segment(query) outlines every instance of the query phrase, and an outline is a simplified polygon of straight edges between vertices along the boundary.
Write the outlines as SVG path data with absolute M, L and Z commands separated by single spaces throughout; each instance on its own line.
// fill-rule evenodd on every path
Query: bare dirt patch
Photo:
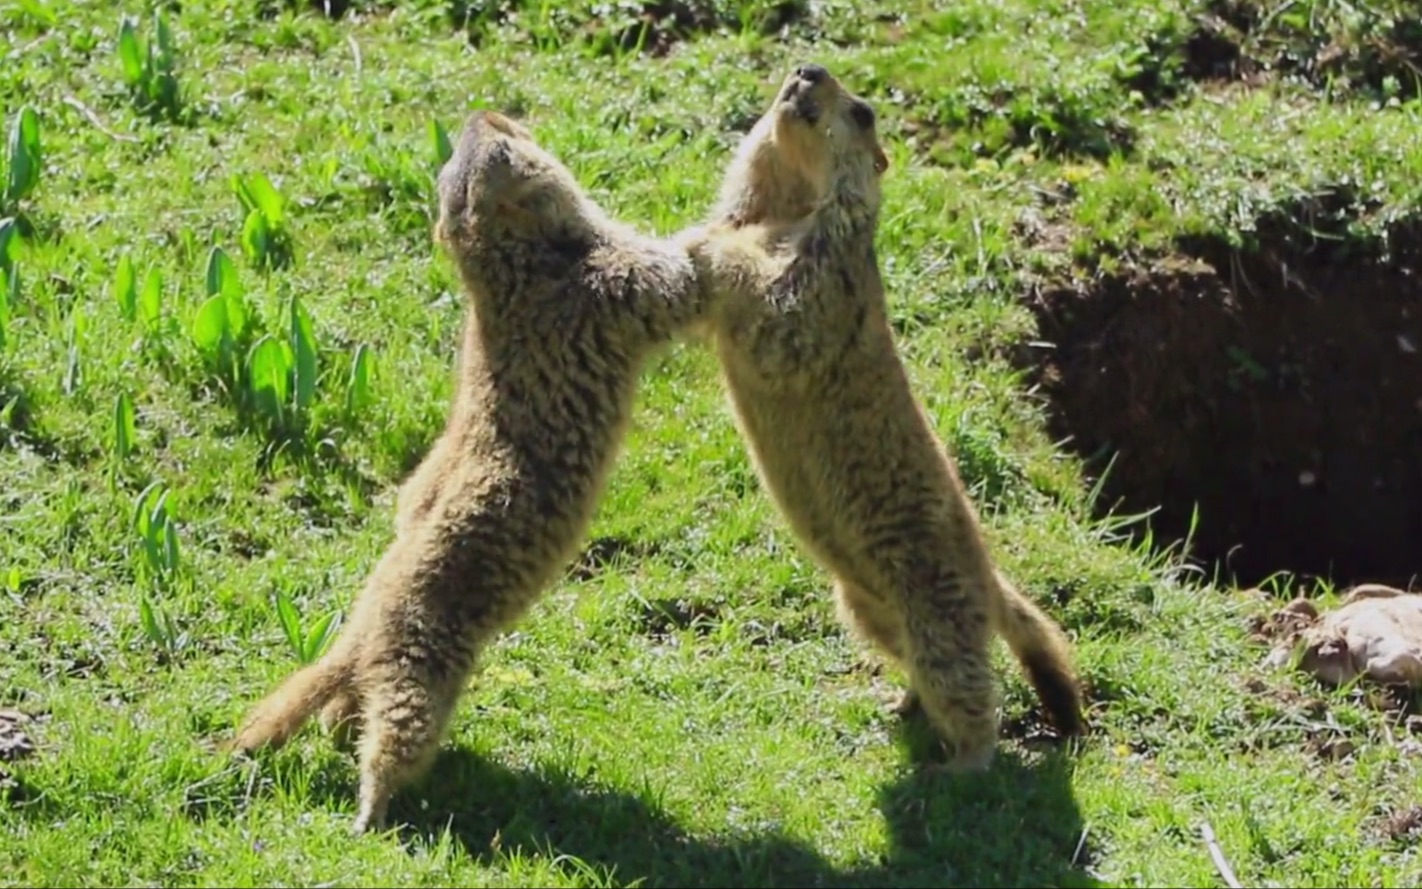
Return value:
M 23 797 L 24 786 L 20 779 L 10 773 L 3 765 L 28 758 L 36 752 L 35 745 L 28 732 L 34 720 L 28 715 L 14 709 L 0 709 L 0 793 L 12 801 L 16 801 L 16 796 Z
M 1379 820 L 1377 826 L 1378 832 L 1389 841 L 1400 844 L 1410 844 L 1422 839 L 1422 805 L 1414 805 L 1409 807 L 1392 810 Z
M 568 577 L 578 581 L 588 581 L 600 574 L 620 558 L 640 559 L 652 557 L 659 552 L 660 547 L 653 543 L 612 536 L 604 536 L 590 539 L 567 570 Z
M 587 36 L 595 42 L 610 39 L 613 46 L 623 52 L 639 48 L 643 51 L 658 57 L 666 55 L 676 43 L 699 34 L 712 33 L 723 28 L 739 28 L 740 22 L 725 4 L 706 0 L 654 0 L 650 2 L 623 4 L 623 19 L 592 18 L 584 27 Z M 756 24 L 761 34 L 775 34 L 809 15 L 808 3 L 789 1 L 771 5 Z
M 1212 0 L 1196 19 L 1196 25 L 1182 46 L 1184 76 L 1198 81 L 1233 80 L 1256 81 L 1277 76 L 1336 91 L 1366 90 L 1403 98 L 1417 95 L 1422 85 L 1422 11 L 1398 9 L 1390 11 L 1386 3 L 1355 7 L 1273 3 L 1256 0 Z
M 685 598 L 651 600 L 638 606 L 634 620 L 637 632 L 653 640 L 665 641 L 680 631 L 692 628 L 698 635 L 707 635 L 723 618 L 723 603 Z
M 667 55 L 677 43 L 722 30 L 737 31 L 748 25 L 764 35 L 784 35 L 791 29 L 805 25 L 811 14 L 810 4 L 804 0 L 788 0 L 766 5 L 754 21 L 742 22 L 738 8 L 722 0 L 636 0 L 594 5 L 566 4 L 552 8 L 545 21 L 539 5 L 521 0 L 451 0 L 448 9 L 451 23 L 467 32 L 472 44 L 480 44 L 488 27 L 510 25 L 533 30 L 551 30 L 565 36 L 574 36 L 606 54 L 640 51 L 655 58 Z
M 1211 241 L 1184 246 L 1178 254 L 1034 286 L 1028 300 L 1048 348 L 1031 349 L 1030 375 L 1050 400 L 1050 425 L 1098 476 L 1114 456 L 1098 506 L 1133 512 L 1160 509 L 1149 521 L 1159 539 L 1184 539 L 1197 503 L 1200 511 L 1192 548 L 1195 555 L 1249 586 L 1282 569 L 1343 584 L 1378 582 L 1404 587 L 1422 572 L 1422 293 L 1416 232 L 1394 231 L 1392 255 L 1328 245 L 1261 225 L 1258 247 L 1244 252 Z

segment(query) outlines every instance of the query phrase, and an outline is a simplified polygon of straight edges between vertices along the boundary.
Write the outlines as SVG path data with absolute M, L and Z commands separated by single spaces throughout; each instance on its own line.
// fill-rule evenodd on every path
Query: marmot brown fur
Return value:
M 910 683 L 899 709 L 922 705 L 935 728 L 954 749 L 952 766 L 985 768 L 997 748 L 999 695 L 989 659 L 993 632 L 999 632 L 1022 664 L 1058 731 L 1074 735 L 1082 728 L 1081 695 L 1067 640 L 1060 628 L 996 570 L 955 467 L 915 397 L 894 343 L 874 244 L 880 203 L 880 177 L 889 164 L 877 138 L 872 106 L 846 90 L 820 65 L 806 64 L 787 77 L 769 110 L 746 137 L 727 171 L 718 204 L 708 223 L 682 232 L 708 294 L 709 332 L 734 414 L 762 483 L 808 553 L 834 576 L 838 615 L 905 669 Z
M 285 742 L 318 707 L 329 726 L 349 721 L 359 738 L 360 788 L 354 832 L 383 828 L 390 796 L 424 771 L 444 734 L 453 708 L 490 636 L 519 618 L 571 559 L 585 534 L 627 429 L 639 373 L 654 349 L 677 338 L 701 309 L 692 266 L 685 251 L 609 218 L 583 191 L 569 169 L 537 144 L 525 127 L 495 112 L 472 114 L 438 179 L 439 213 L 436 234 L 456 263 L 469 303 L 455 397 L 447 427 L 424 464 L 402 488 L 397 537 L 373 569 L 338 639 L 320 660 L 297 671 L 254 708 L 227 748 L 244 751 Z

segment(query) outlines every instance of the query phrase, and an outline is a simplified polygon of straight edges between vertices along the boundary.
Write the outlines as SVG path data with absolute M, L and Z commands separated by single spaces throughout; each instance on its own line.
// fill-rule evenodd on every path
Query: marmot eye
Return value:
M 875 113 L 869 104 L 861 100 L 855 100 L 850 107 L 851 117 L 859 128 L 866 130 L 873 128 L 875 121 Z

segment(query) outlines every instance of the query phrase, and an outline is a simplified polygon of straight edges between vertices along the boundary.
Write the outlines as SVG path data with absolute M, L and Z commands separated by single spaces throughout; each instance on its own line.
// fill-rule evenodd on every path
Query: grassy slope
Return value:
M 1257 675 L 1244 624 L 1259 603 L 1211 586 L 1090 519 L 1085 485 L 1042 432 L 1040 408 L 998 360 L 968 360 L 1031 335 L 1030 319 L 1011 299 L 1021 275 L 1048 263 L 1014 233 L 1031 208 L 1065 226 L 1078 259 L 1161 247 L 1181 233 L 1245 234 L 1258 215 L 1329 187 L 1354 182 L 1366 227 L 1417 207 L 1422 157 L 1417 103 L 1384 101 L 1408 84 L 1308 80 L 1248 90 L 1202 89 L 1179 73 L 1195 7 L 1188 0 L 931 2 L 900 24 L 833 2 L 782 41 L 726 32 L 681 43 L 667 58 L 589 56 L 532 12 L 485 33 L 476 52 L 432 2 L 332 22 L 308 13 L 260 17 L 252 0 L 188 3 L 172 19 L 186 109 L 176 122 L 139 115 L 125 93 L 113 49 L 118 14 L 63 0 L 0 4 L 0 110 L 31 102 L 43 117 L 44 178 L 23 209 L 36 234 L 17 250 L 21 284 L 0 361 L 0 505 L 0 703 L 36 715 L 37 757 L 10 765 L 10 802 L 0 807 L 0 881 L 8 885 L 217 884 L 644 885 L 1217 884 L 1197 829 L 1207 818 L 1246 884 L 1407 885 L 1422 879 L 1418 852 L 1381 835 L 1382 816 L 1413 802 L 1416 763 L 1385 739 L 1399 731 L 1352 693 L 1325 694 L 1290 675 Z M 460 312 L 450 271 L 428 242 L 433 119 L 452 130 L 475 103 L 516 110 L 612 211 L 664 234 L 696 219 L 709 200 L 739 124 L 756 114 L 788 63 L 811 54 L 879 102 L 894 159 L 880 249 L 913 380 L 975 489 L 1005 567 L 1070 626 L 1097 701 L 1096 734 L 1073 756 L 1016 736 L 989 777 L 964 781 L 911 767 L 909 751 L 924 739 L 887 716 L 883 701 L 895 686 L 834 624 L 823 577 L 798 551 L 757 487 L 704 353 L 677 348 L 648 373 L 635 429 L 593 533 L 631 545 L 597 570 L 561 582 L 517 631 L 500 642 L 459 712 L 437 782 L 399 810 L 418 827 L 408 843 L 347 840 L 353 770 L 315 731 L 256 766 L 231 766 L 202 747 L 296 663 L 271 603 L 277 589 L 290 595 L 306 622 L 345 606 L 390 536 L 391 490 L 439 428 Z M 298 294 L 313 318 L 322 376 L 304 456 L 244 422 L 189 336 L 212 244 L 234 256 L 256 330 L 285 335 L 285 301 Z M 242 214 L 228 177 L 262 171 L 285 195 L 296 264 L 265 275 L 241 255 Z M 162 481 L 179 535 L 180 570 L 165 587 L 151 579 L 131 517 L 140 491 Z M 121 256 L 162 275 L 164 321 L 150 330 L 121 316 L 112 289 Z M 372 400 L 349 417 L 342 410 L 348 367 L 359 343 L 378 359 Z M 113 477 L 114 405 L 127 392 L 137 408 L 137 446 Z M 170 652 L 144 632 L 139 604 L 150 597 L 182 634 Z M 1008 723 L 1031 726 L 1032 698 L 1004 657 Z M 1307 747 L 1336 735 L 1356 748 L 1337 762 Z M 1076 198 L 1044 211 L 1035 194 L 1071 187 Z M 74 97 L 122 139 L 103 132 L 65 98 Z M 1321 21 L 1346 37 L 1375 25 Z M 1282 59 L 1296 33 L 1263 45 Z

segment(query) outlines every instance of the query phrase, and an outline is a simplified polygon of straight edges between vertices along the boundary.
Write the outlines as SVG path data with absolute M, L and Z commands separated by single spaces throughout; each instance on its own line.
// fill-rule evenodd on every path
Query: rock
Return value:
M 28 757 L 35 752 L 35 745 L 23 727 L 30 723 L 30 717 L 18 711 L 10 709 L 0 709 L 0 761 L 11 762 Z
M 1361 675 L 1380 683 L 1422 686 L 1422 595 L 1376 584 L 1363 584 L 1350 590 L 1339 608 L 1321 615 L 1313 603 L 1298 599 L 1274 614 L 1269 623 L 1279 641 L 1264 662 L 1269 666 L 1287 666 L 1299 652 L 1298 666 L 1330 684 L 1341 685 Z

